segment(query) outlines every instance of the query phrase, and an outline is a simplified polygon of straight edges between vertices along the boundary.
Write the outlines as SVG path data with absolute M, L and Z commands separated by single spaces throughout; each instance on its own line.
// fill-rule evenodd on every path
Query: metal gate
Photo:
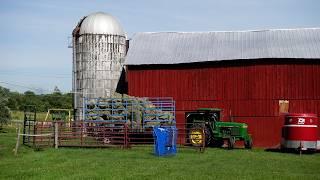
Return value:
M 25 106 L 24 111 L 24 117 L 23 130 L 23 134 L 34 135 L 36 134 L 36 130 L 35 132 L 36 126 L 35 128 L 36 122 L 36 107 L 32 105 L 27 105 L 29 106 Z M 23 144 L 26 145 L 30 146 L 34 146 L 35 141 L 35 137 L 33 136 L 23 136 Z

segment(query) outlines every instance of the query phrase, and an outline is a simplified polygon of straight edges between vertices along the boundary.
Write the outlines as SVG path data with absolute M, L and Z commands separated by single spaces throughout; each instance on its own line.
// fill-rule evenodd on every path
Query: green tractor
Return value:
M 188 134 L 189 138 L 189 142 L 194 146 L 203 146 L 201 145 L 210 146 L 221 147 L 226 140 L 228 143 L 228 148 L 233 149 L 236 141 L 242 140 L 246 149 L 251 149 L 253 144 L 252 139 L 247 129 L 248 125 L 244 123 L 230 122 L 224 122 L 220 121 L 221 113 L 221 109 L 205 108 L 201 108 L 196 111 L 192 112 L 187 112 L 186 114 L 187 128 L 190 129 Z

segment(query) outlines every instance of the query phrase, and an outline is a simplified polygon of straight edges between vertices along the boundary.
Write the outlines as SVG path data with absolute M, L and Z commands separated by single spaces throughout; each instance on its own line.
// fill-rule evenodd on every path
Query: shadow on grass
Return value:
M 320 151 L 312 150 L 307 150 L 301 151 L 298 149 L 289 149 L 273 148 L 268 148 L 264 150 L 267 152 L 283 153 L 295 154 L 299 155 L 300 154 L 306 154 L 311 155 L 316 153 Z

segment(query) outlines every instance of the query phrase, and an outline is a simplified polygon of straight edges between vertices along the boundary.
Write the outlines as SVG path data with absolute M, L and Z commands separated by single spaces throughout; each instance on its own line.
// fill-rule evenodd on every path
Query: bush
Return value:
M 11 118 L 10 115 L 10 110 L 8 106 L 6 105 L 8 105 L 9 95 L 9 90 L 5 88 L 1 87 L 0 88 L 0 130 L 1 130 L 3 125 L 8 123 Z

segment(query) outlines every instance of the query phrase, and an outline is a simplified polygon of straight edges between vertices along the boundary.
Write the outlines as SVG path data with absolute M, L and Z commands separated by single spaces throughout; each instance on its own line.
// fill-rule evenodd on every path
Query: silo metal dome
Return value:
M 105 34 L 122 35 L 124 36 L 125 34 L 120 24 L 115 17 L 107 13 L 101 12 L 97 12 L 89 15 L 84 19 L 81 25 L 79 34 Z
M 109 14 L 101 12 L 95 12 L 81 19 L 73 31 L 73 84 L 74 100 L 75 120 L 83 120 L 83 98 L 97 98 L 104 97 L 102 98 L 110 97 L 116 90 L 119 85 L 119 80 L 123 69 L 123 65 L 126 51 L 126 38 L 125 33 L 116 18 Z

